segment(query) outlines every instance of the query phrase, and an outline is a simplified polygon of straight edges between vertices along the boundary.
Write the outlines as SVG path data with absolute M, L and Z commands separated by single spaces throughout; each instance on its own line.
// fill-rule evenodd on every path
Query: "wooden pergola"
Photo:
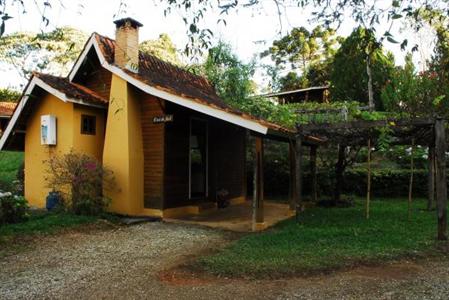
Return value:
M 264 219 L 264 180 L 263 175 L 264 153 L 264 139 L 268 138 L 260 135 L 253 135 L 255 139 L 255 151 L 253 175 L 253 189 L 252 212 L 252 231 L 259 231 L 265 229 L 266 225 Z M 286 136 L 282 138 L 270 136 L 268 139 L 284 142 L 289 144 L 290 169 L 289 188 L 289 209 L 292 216 L 296 214 L 298 203 L 300 203 L 297 184 L 297 170 L 302 168 L 297 163 L 296 142 L 296 138 L 293 136 Z M 311 151 L 311 160 L 316 161 L 316 150 L 320 140 L 312 137 L 304 137 L 302 140 L 302 146 L 310 147 Z M 315 177 L 314 185 L 316 190 L 316 176 Z M 313 169 L 317 164 L 312 164 Z M 316 169 L 312 172 L 316 174 Z
M 370 157 L 371 145 L 380 138 L 379 128 L 386 127 L 390 128 L 391 143 L 395 145 L 420 145 L 429 147 L 429 198 L 436 194 L 436 201 L 438 224 L 438 240 L 447 240 L 447 197 L 446 164 L 445 158 L 446 146 L 445 128 L 446 120 L 439 118 L 433 119 L 411 119 L 368 121 L 357 121 L 333 123 L 315 123 L 297 126 L 296 142 L 291 145 L 291 168 L 292 172 L 291 179 L 291 197 L 290 206 L 295 208 L 297 217 L 302 207 L 302 188 L 303 184 L 302 179 L 303 168 L 302 164 L 303 150 L 304 146 L 311 146 L 310 157 L 312 181 L 312 197 L 316 197 L 316 145 L 304 142 L 311 137 L 319 139 L 324 143 L 329 143 L 347 146 L 368 146 L 368 157 Z M 368 171 L 368 184 L 367 201 L 369 201 L 370 172 Z

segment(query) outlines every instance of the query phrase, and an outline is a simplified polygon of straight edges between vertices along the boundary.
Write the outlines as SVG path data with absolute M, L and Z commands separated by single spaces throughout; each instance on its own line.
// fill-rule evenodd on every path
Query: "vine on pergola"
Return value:
M 378 148 L 385 149 L 392 145 L 411 145 L 412 149 L 417 145 L 433 147 L 435 138 L 434 131 L 435 120 L 422 118 L 424 119 L 401 119 L 379 120 L 363 120 L 346 122 L 330 123 L 313 123 L 298 125 L 298 133 L 303 136 L 312 136 L 318 138 L 325 144 L 338 145 L 339 151 L 339 161 L 344 160 L 344 152 L 347 147 L 359 147 L 368 146 L 367 166 L 368 170 L 367 177 L 366 215 L 369 219 L 371 191 L 371 155 L 372 149 L 376 144 Z M 414 162 L 412 156 L 411 161 L 411 170 L 409 186 L 408 203 L 408 216 L 410 219 L 411 211 L 412 192 L 413 182 Z M 342 180 L 338 180 L 338 173 L 335 185 L 336 190 L 341 189 Z M 339 193 L 335 193 L 334 197 L 335 205 L 339 199 Z M 336 174 L 338 170 L 338 161 L 336 167 Z

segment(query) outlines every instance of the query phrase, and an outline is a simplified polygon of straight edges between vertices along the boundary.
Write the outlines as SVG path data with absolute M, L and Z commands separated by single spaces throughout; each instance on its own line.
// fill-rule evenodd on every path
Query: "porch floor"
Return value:
M 252 232 L 252 201 L 247 201 L 244 203 L 230 206 L 226 208 L 222 209 L 206 211 L 196 215 L 190 215 L 174 218 L 164 219 L 166 222 L 182 224 L 193 224 L 239 232 Z M 281 221 L 290 217 L 289 212 L 289 206 L 290 205 L 276 202 L 272 202 L 265 200 L 264 203 L 264 218 L 267 228 L 272 226 Z

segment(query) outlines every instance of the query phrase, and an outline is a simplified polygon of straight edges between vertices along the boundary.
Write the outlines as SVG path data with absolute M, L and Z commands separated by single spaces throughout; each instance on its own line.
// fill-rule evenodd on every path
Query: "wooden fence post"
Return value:
M 412 200 L 413 187 L 414 169 L 414 152 L 415 142 L 413 138 L 412 140 L 411 151 L 410 156 L 411 154 L 410 163 L 410 177 L 409 182 L 408 201 L 408 220 L 412 219 L 411 218 L 412 206 L 411 208 Z
M 447 193 L 446 170 L 445 154 L 446 150 L 445 133 L 445 121 L 442 119 L 436 119 L 435 124 L 435 151 L 436 173 L 435 182 L 436 180 L 436 200 L 438 223 L 438 240 L 447 240 Z
M 310 151 L 310 172 L 312 181 L 311 184 L 311 189 L 312 201 L 316 203 L 318 200 L 317 189 L 318 191 L 317 184 L 317 169 L 316 165 L 317 159 L 317 146 L 311 146 Z
M 427 210 L 431 211 L 435 201 L 435 146 L 433 145 L 429 146 L 428 153 L 428 195 Z
M 254 173 L 253 201 L 253 211 L 252 230 L 257 231 L 265 229 L 264 214 L 264 208 L 263 204 L 264 198 L 264 189 L 263 166 L 263 139 L 257 136 L 255 139 L 255 150 Z
M 369 219 L 370 217 L 370 208 L 371 188 L 371 139 L 368 139 L 368 143 L 367 145 L 368 149 L 367 160 L 367 169 L 368 167 L 367 174 L 367 187 L 366 206 L 366 219 Z
M 303 140 L 301 132 L 300 131 L 297 135 L 296 140 L 296 150 L 295 154 L 296 156 L 295 160 L 296 164 L 296 196 L 295 203 L 296 217 L 298 221 L 298 218 L 301 210 L 302 194 L 302 147 L 303 149 L 302 140 Z
M 289 148 L 290 168 L 290 172 L 289 193 L 289 205 L 290 215 L 294 215 L 296 211 L 296 199 L 297 195 L 296 186 L 296 149 L 295 142 L 291 141 L 289 144 Z

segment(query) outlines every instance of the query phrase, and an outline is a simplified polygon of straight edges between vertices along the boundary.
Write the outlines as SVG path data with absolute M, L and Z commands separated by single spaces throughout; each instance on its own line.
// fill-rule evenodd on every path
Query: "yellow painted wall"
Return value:
M 73 111 L 73 119 L 74 123 L 73 130 L 73 150 L 76 152 L 83 153 L 96 158 L 100 162 L 102 161 L 106 121 L 105 120 L 105 110 L 103 109 L 89 107 L 75 104 Z M 81 134 L 81 116 L 83 115 L 96 116 L 96 135 L 91 135 Z
M 47 171 L 46 161 L 53 155 L 59 155 L 70 152 L 71 149 L 97 158 L 101 160 L 102 156 L 104 133 L 104 110 L 75 105 L 69 102 L 65 102 L 48 93 L 43 96 L 38 98 L 34 98 L 30 101 L 35 101 L 33 113 L 28 117 L 25 139 L 25 196 L 31 206 L 38 207 L 45 207 L 46 196 L 50 190 L 45 181 L 45 175 Z M 57 146 L 40 145 L 40 130 L 41 116 L 49 114 L 56 116 L 57 128 Z M 81 135 L 80 131 L 81 127 L 81 114 L 97 115 L 97 134 L 94 136 Z
M 144 164 L 143 155 L 141 124 L 141 105 L 134 88 L 125 81 L 113 74 L 112 78 L 110 100 L 107 119 L 103 158 L 103 162 L 105 166 L 114 172 L 117 189 L 113 190 L 105 190 L 104 194 L 111 199 L 110 210 L 117 213 L 128 215 L 140 215 L 144 214 L 143 201 L 143 178 L 144 174 L 143 169 Z
M 45 207 L 45 200 L 49 190 L 44 179 L 47 168 L 44 161 L 49 159 L 51 155 L 64 153 L 70 151 L 73 143 L 73 132 L 72 128 L 73 118 L 73 104 L 64 102 L 52 95 L 47 94 L 41 98 L 31 98 L 31 101 L 35 101 L 35 109 L 28 119 L 25 140 L 25 197 L 31 206 L 41 207 Z M 40 132 L 41 116 L 49 114 L 55 115 L 57 126 L 57 145 L 53 146 L 41 145 L 40 136 Z

